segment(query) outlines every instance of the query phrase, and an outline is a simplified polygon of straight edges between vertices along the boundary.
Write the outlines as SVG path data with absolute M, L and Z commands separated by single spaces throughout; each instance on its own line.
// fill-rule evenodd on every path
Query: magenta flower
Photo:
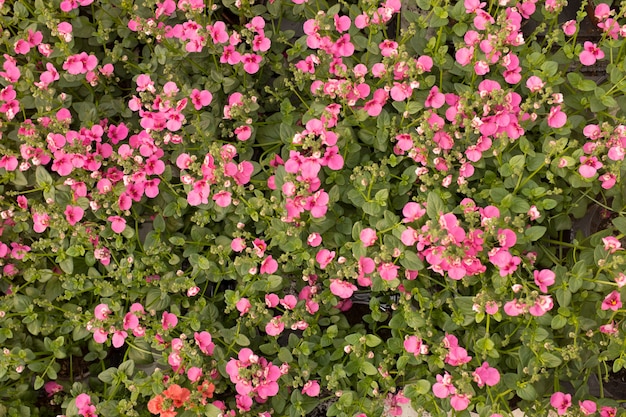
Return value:
M 46 213 L 39 213 L 35 212 L 32 216 L 33 216 L 33 230 L 37 233 L 42 233 L 46 230 L 49 225 L 49 215 Z
M 178 323 L 178 319 L 176 315 L 175 314 L 164 311 L 162 315 L 162 319 L 161 322 L 163 330 L 167 330 L 175 327 Z
M 406 351 L 413 354 L 417 356 L 421 354 L 428 354 L 428 346 L 423 343 L 422 339 L 415 336 L 410 336 L 405 339 L 403 345 Z
M 614 290 L 606 296 L 601 305 L 601 310 L 611 310 L 615 311 L 619 310 L 622 306 L 620 291 Z
M 579 54 L 579 59 L 582 64 L 586 66 L 590 66 L 595 64 L 597 60 L 605 58 L 604 52 L 595 44 L 589 41 L 585 41 L 583 47 L 584 47 L 583 51 Z
M 110 216 L 106 219 L 111 222 L 111 229 L 116 233 L 122 233 L 124 230 L 126 226 L 126 220 L 123 218 L 119 216 Z
M 555 392 L 550 399 L 550 403 L 557 411 L 558 415 L 564 415 L 572 404 L 571 401 L 571 394 L 565 394 L 561 392 Z
M 589 400 L 585 400 L 583 401 L 579 401 L 579 403 L 580 409 L 583 415 L 594 415 L 597 409 L 597 404 L 593 401 Z
M 467 350 L 465 348 L 458 346 L 454 346 L 449 349 L 449 351 L 444 360 L 444 362 L 452 366 L 459 366 L 464 364 L 470 361 L 471 357 L 467 354 Z
M 540 271 L 535 270 L 533 273 L 535 282 L 542 292 L 546 293 L 548 290 L 548 286 L 554 285 L 555 279 L 555 273 L 548 269 L 544 269 Z
M 580 174 L 584 178 L 591 178 L 595 176 L 598 169 L 603 167 L 603 164 L 594 156 L 581 156 L 579 160 L 581 164 L 578 170 Z
M 212 355 L 215 347 L 215 345 L 212 341 L 211 333 L 205 331 L 199 332 L 201 333 L 195 332 L 194 335 L 194 339 L 196 343 L 202 352 L 206 355 Z
M 561 128 L 566 124 L 567 120 L 567 115 L 561 110 L 561 106 L 559 105 L 551 108 L 547 118 L 547 122 L 549 127 L 556 128 Z
M 495 368 L 489 366 L 488 362 L 484 361 L 482 365 L 473 372 L 473 376 L 474 380 L 481 389 L 484 385 L 493 386 L 499 383 L 500 379 L 500 375 L 499 371 Z
M 243 64 L 244 71 L 245 71 L 249 74 L 253 74 L 257 73 L 260 67 L 259 65 L 262 60 L 261 56 L 254 54 L 249 53 L 241 56 L 241 61 Z
M 66 219 L 71 226 L 73 226 L 77 223 L 83 218 L 84 212 L 84 211 L 81 207 L 77 206 L 68 205 L 65 210 L 64 212 Z

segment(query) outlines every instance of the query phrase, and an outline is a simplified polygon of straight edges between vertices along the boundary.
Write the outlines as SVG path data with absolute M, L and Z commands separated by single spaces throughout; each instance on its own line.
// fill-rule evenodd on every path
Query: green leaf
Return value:
M 236 336 L 235 341 L 239 346 L 248 346 L 250 345 L 250 341 L 248 337 L 241 333 Z
M 562 359 L 553 354 L 552 354 L 548 352 L 543 352 L 540 356 L 540 358 L 543 364 L 550 368 L 554 368 L 558 366 L 562 363 Z
M 52 178 L 46 169 L 42 165 L 38 165 L 35 172 L 35 176 L 36 182 L 39 187 L 43 187 L 45 188 L 53 185 L 53 183 L 54 183 Z
M 403 253 L 403 257 L 401 258 L 400 263 L 403 267 L 409 270 L 421 270 L 425 267 L 422 261 L 415 253 L 408 250 Z
M 44 386 L 45 381 L 41 376 L 37 375 L 35 378 L 34 385 L 34 389 L 37 390 L 38 390 Z
M 554 316 L 551 322 L 551 327 L 552 329 L 557 330 L 563 328 L 567 323 L 567 318 L 559 314 Z
M 545 233 L 547 229 L 546 227 L 542 226 L 531 226 L 531 227 L 525 230 L 525 236 L 531 241 L 536 241 L 540 239 Z
M 360 369 L 364 374 L 369 375 L 376 375 L 378 372 L 377 368 L 371 363 L 367 361 L 363 361 L 361 365 Z
M 537 393 L 533 385 L 526 383 L 526 384 L 517 388 L 516 392 L 519 397 L 525 400 L 530 401 L 534 401 L 537 397 Z
M 427 206 L 426 208 L 429 218 L 435 220 L 439 219 L 440 214 L 445 213 L 445 206 L 443 201 L 439 195 L 432 191 L 428 193 L 427 202 Z
M 618 217 L 614 219 L 613 218 L 612 223 L 617 230 L 622 234 L 626 234 L 626 217 Z
M 375 347 L 379 345 L 382 341 L 382 339 L 377 336 L 372 334 L 368 334 L 367 336 L 366 334 L 366 345 L 369 347 Z
M 110 367 L 104 371 L 99 374 L 98 375 L 98 379 L 107 384 L 111 384 L 114 380 L 118 370 L 116 367 Z

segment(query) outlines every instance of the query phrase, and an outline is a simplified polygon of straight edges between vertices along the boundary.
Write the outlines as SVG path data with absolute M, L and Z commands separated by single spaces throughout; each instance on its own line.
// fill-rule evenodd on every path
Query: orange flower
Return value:
M 174 407 L 179 407 L 183 406 L 185 402 L 189 399 L 190 395 L 190 391 L 186 388 L 182 388 L 177 384 L 171 384 L 163 393 L 166 397 L 172 400 Z
M 206 380 L 205 380 L 201 383 L 203 384 L 198 385 L 197 390 L 202 394 L 203 398 L 203 399 L 212 398 L 215 390 L 215 387 L 213 383 Z
M 149 401 L 147 406 L 149 411 L 153 414 L 160 414 L 163 409 L 163 407 L 162 409 L 164 399 L 161 395 L 157 395 L 157 396 L 153 398 Z

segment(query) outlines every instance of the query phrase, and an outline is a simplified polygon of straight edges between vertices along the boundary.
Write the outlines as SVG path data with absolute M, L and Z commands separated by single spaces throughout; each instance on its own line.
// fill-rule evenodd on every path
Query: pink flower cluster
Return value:
M 294 135 L 292 142 L 293 146 L 303 150 L 290 150 L 289 159 L 283 162 L 277 155 L 274 166 L 283 165 L 286 172 L 285 180 L 281 187 L 281 191 L 285 199 L 286 216 L 284 220 L 291 223 L 307 210 L 313 218 L 322 218 L 327 212 L 329 199 L 328 195 L 321 187 L 320 171 L 325 167 L 334 170 L 340 170 L 345 163 L 337 145 L 337 134 L 330 129 L 337 125 L 337 116 L 340 110 L 338 105 L 327 106 L 324 114 L 320 119 L 314 118 L 309 120 L 306 124 L 306 129 Z M 276 189 L 275 176 L 268 179 L 268 184 L 271 189 Z
M 107 304 L 101 303 L 94 308 L 94 319 L 87 324 L 87 329 L 93 333 L 93 338 L 95 342 L 100 344 L 105 343 L 108 339 L 109 335 L 112 335 L 112 347 L 119 348 L 123 346 L 128 335 L 128 331 L 132 332 L 133 336 L 142 338 L 145 334 L 145 326 L 141 325 L 139 319 L 145 317 L 145 311 L 142 305 L 138 303 L 132 304 L 128 312 L 124 315 L 122 322 L 121 328 L 114 326 L 115 321 L 108 318 L 113 312 Z
M 582 147 L 584 154 L 578 158 L 580 163 L 578 171 L 583 178 L 590 179 L 594 178 L 603 167 L 605 171 L 598 178 L 601 182 L 602 188 L 609 189 L 613 187 L 619 179 L 620 171 L 620 167 L 626 153 L 626 126 L 620 124 L 612 127 L 609 123 L 603 123 L 602 125 L 590 124 L 583 128 L 583 134 L 588 140 Z
M 96 407 L 91 403 L 91 399 L 88 394 L 82 393 L 77 396 L 75 400 L 75 404 L 77 408 L 80 415 L 84 417 L 97 417 L 96 411 Z
M 231 358 L 226 365 L 226 370 L 232 383 L 234 383 L 237 392 L 236 399 L 237 407 L 242 411 L 250 411 L 254 401 L 259 403 L 263 403 L 278 393 L 279 386 L 277 380 L 287 371 L 288 367 L 284 369 L 275 365 L 264 358 L 256 355 L 251 349 L 244 348 L 240 350 L 237 359 Z
M 159 19 L 173 15 L 177 9 L 185 11 L 202 11 L 204 5 L 200 6 L 200 2 L 186 1 L 180 1 L 166 0 L 158 4 L 154 18 L 144 19 L 137 16 L 128 23 L 129 30 L 142 33 L 147 36 L 155 36 L 159 43 L 162 38 L 169 39 L 176 39 L 184 45 L 185 53 L 199 53 L 210 44 L 212 49 L 217 48 L 221 63 L 233 66 L 240 64 L 245 72 L 249 74 L 256 74 L 264 57 L 260 54 L 267 52 L 271 46 L 271 40 L 265 34 L 265 20 L 259 16 L 254 17 L 246 26 L 247 30 L 240 33 L 234 30 L 228 33 L 226 23 L 220 20 L 204 26 L 191 19 L 173 26 L 167 25 Z M 244 41 L 250 47 L 248 51 L 243 45 Z
M 433 393 L 436 397 L 441 399 L 450 398 L 450 404 L 454 410 L 459 411 L 466 410 L 470 403 L 472 394 L 459 392 L 458 388 L 454 385 L 452 376 L 447 371 L 442 375 L 436 375 L 437 382 L 432 386 Z M 488 362 L 483 362 L 483 364 L 472 373 L 474 380 L 479 387 L 488 386 L 496 386 L 500 381 L 500 375 L 497 369 L 489 366 Z
M 510 253 L 510 249 L 516 244 L 517 238 L 515 232 L 509 229 L 500 229 L 494 230 L 493 223 L 498 221 L 500 214 L 499 210 L 493 206 L 478 209 L 470 199 L 466 199 L 460 204 L 466 208 L 465 215 L 477 212 L 480 216 L 481 226 L 465 230 L 456 215 L 452 213 L 441 213 L 437 222 L 429 220 L 418 230 L 408 225 L 401 235 L 401 241 L 407 246 L 415 246 L 419 256 L 429 264 L 428 268 L 441 275 L 446 275 L 453 280 L 459 280 L 467 276 L 477 275 L 486 271 L 485 258 L 498 269 L 501 276 L 506 276 L 512 274 L 521 262 L 521 258 Z M 421 216 L 408 216 L 419 203 L 408 203 L 403 210 L 405 224 L 418 220 Z M 490 237 L 495 241 L 492 247 L 484 247 Z

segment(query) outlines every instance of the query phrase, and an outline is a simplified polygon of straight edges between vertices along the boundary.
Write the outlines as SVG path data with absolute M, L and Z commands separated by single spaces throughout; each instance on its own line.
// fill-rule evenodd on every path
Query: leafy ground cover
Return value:
M 512 409 L 551 410 L 559 415 L 623 416 L 618 399 L 605 393 L 606 380 L 626 365 L 623 239 L 626 233 L 624 172 L 626 87 L 624 5 L 584 2 L 564 21 L 566 1 L 417 1 L 404 8 L 399 0 L 344 2 L 309 1 L 89 0 L 37 1 L 1 0 L 0 119 L 0 416 L 302 416 L 324 412 L 329 416 L 400 415 L 402 403 L 437 416 L 508 416 Z

